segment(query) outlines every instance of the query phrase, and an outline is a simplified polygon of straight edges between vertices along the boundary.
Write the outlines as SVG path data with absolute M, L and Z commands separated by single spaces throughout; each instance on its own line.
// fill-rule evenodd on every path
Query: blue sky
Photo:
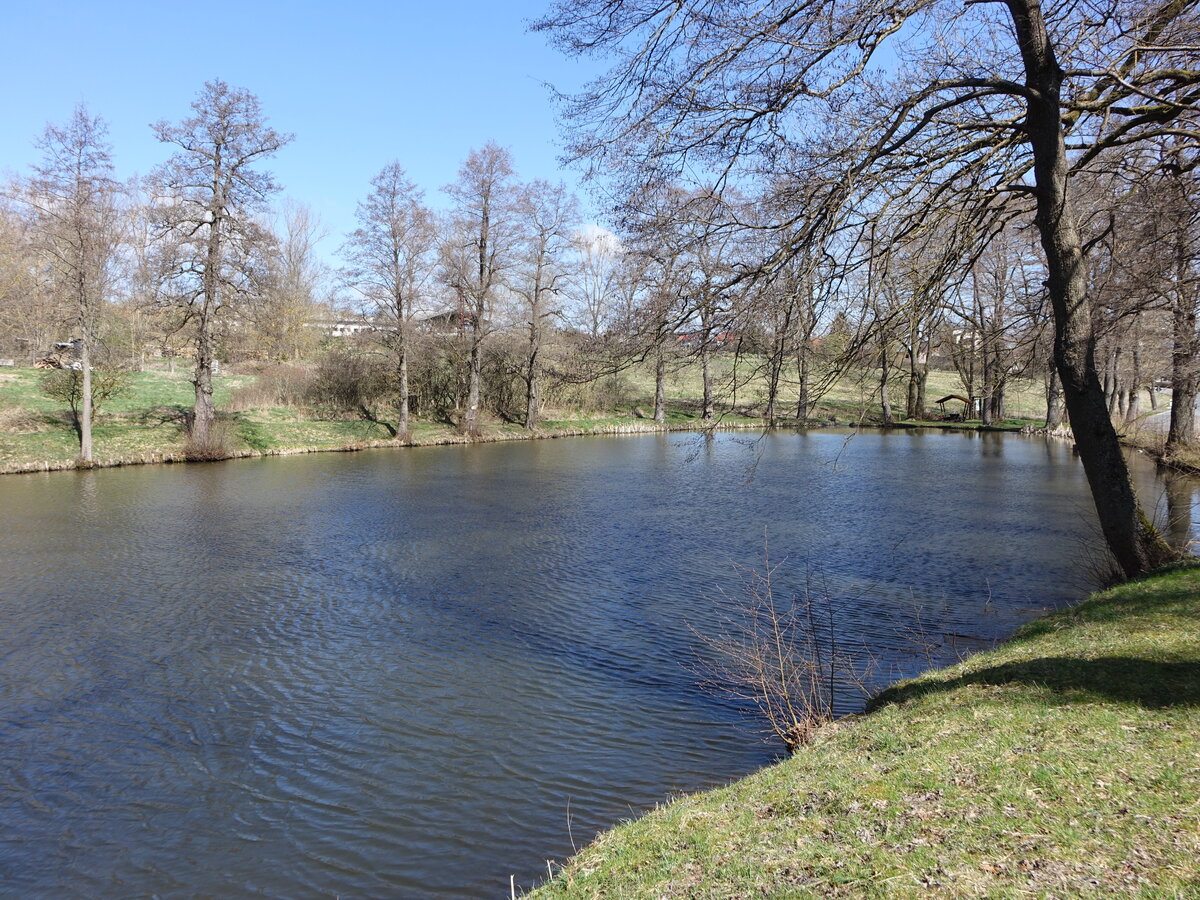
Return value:
M 295 134 L 295 141 L 268 164 L 288 196 L 310 205 L 334 233 L 326 243 L 330 253 L 353 222 L 354 205 L 367 192 L 369 179 L 390 159 L 398 159 L 436 207 L 444 204 L 439 188 L 452 180 L 469 150 L 491 139 L 512 150 L 521 178 L 561 178 L 575 187 L 575 176 L 558 168 L 560 141 L 545 81 L 567 89 L 578 87 L 588 72 L 548 47 L 542 36 L 527 33 L 525 20 L 541 15 L 549 0 L 490 3 L 473 0 L 430 0 L 424 3 L 347 0 L 337 3 L 266 0 L 206 3 L 7 0 L 0 56 L 0 173 L 24 174 L 38 155 L 33 142 L 48 122 L 64 122 L 79 101 L 108 122 L 119 175 L 145 173 L 168 156 L 168 148 L 155 140 L 148 125 L 156 120 L 182 120 L 202 83 L 215 77 L 257 93 L 273 126 Z

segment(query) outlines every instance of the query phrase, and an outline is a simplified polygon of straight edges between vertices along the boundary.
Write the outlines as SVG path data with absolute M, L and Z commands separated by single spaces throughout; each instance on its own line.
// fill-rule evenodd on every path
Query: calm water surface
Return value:
M 714 599 L 740 582 L 733 565 L 755 565 L 767 536 L 789 590 L 814 580 L 844 601 L 839 627 L 874 646 L 890 674 L 922 667 L 897 635 L 915 615 L 957 647 L 983 645 L 1048 607 L 1070 602 L 1087 589 L 1094 519 L 1079 465 L 1063 443 L 995 435 L 901 433 L 848 435 L 824 431 L 797 435 L 585 439 L 303 457 L 187 467 L 153 467 L 0 479 L 0 895 L 19 897 L 507 897 L 510 873 L 525 887 L 598 829 L 676 792 L 721 783 L 771 761 L 778 753 L 735 703 L 700 692 L 686 664 L 704 650 L 695 634 L 715 627 Z M 1197 499 L 1192 482 L 1158 483 L 1151 467 L 1135 460 L 1141 495 L 1152 508 L 1191 514 Z

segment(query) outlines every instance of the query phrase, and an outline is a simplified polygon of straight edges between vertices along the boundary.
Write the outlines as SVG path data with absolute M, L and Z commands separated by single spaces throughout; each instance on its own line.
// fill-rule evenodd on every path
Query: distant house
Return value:
M 365 319 L 333 319 L 309 321 L 304 323 L 305 327 L 318 329 L 324 334 L 331 337 L 346 337 L 369 332 L 395 330 L 393 326 L 384 325 Z
M 709 335 L 709 345 L 724 349 L 736 346 L 740 339 L 740 335 L 732 331 L 718 331 Z M 699 331 L 677 333 L 676 338 L 677 344 L 692 347 L 699 347 L 704 339 L 704 333 Z
M 463 310 L 451 310 L 423 318 L 419 322 L 419 327 L 431 335 L 445 337 L 461 336 L 468 330 L 474 330 L 477 319 L 474 313 Z

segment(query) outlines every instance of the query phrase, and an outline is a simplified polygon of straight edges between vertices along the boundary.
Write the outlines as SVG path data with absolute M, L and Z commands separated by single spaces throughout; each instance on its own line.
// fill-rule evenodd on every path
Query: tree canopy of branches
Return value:
M 553 185 L 542 180 L 536 180 L 525 187 L 518 208 L 518 219 L 524 239 L 513 280 L 513 290 L 522 299 L 528 337 L 521 366 L 526 395 L 524 427 L 529 430 L 536 429 L 541 405 L 541 381 L 543 334 L 546 320 L 562 313 L 551 306 L 552 299 L 563 291 L 562 283 L 568 280 L 567 257 L 572 246 L 573 228 L 579 217 L 578 203 L 562 184 Z
M 1077 444 L 1108 546 L 1126 575 L 1142 573 L 1163 559 L 1164 545 L 1138 506 L 1097 373 L 1085 253 L 1070 186 L 1077 173 L 1105 165 L 1111 153 L 1148 140 L 1175 140 L 1181 167 L 1194 165 L 1200 73 L 1196 4 L 1184 0 L 1109 0 L 1105 3 L 1063 2 L 1048 8 L 1037 0 L 962 3 L 949 0 L 758 0 L 736 4 L 697 0 L 561 0 L 536 26 L 568 53 L 608 57 L 613 68 L 565 106 L 575 155 L 587 158 L 593 174 L 616 170 L 626 184 L 620 195 L 636 196 L 635 185 L 668 182 L 697 171 L 706 183 L 747 185 L 766 179 L 785 185 L 791 201 L 772 225 L 795 235 L 758 269 L 769 270 L 819 236 L 886 214 L 893 242 L 935 220 L 972 220 L 985 235 L 1021 218 L 1032 218 L 1040 235 L 1047 293 L 1055 319 L 1054 359 Z M 886 63 L 885 45 L 898 62 Z
M 34 212 L 36 242 L 49 262 L 52 289 L 74 313 L 76 333 L 73 342 L 81 379 L 78 408 L 72 406 L 80 447 L 80 461 L 84 466 L 92 464 L 93 372 L 100 310 L 110 289 L 119 236 L 117 209 L 118 187 L 112 176 L 111 148 L 106 139 L 107 129 L 103 121 L 79 105 L 65 126 L 48 125 L 39 142 L 43 157 L 27 187 L 28 201 Z
M 308 205 L 285 199 L 279 213 L 273 251 L 267 254 L 267 277 L 253 303 L 241 318 L 243 328 L 254 342 L 256 355 L 278 360 L 297 360 L 314 350 L 318 333 L 311 326 L 325 311 L 328 298 L 328 268 L 319 258 L 317 244 L 327 235 L 318 217 Z
M 371 305 L 376 315 L 382 341 L 393 354 L 399 419 L 398 434 L 407 438 L 409 429 L 409 365 L 414 309 L 429 285 L 434 270 L 437 230 L 433 214 L 423 203 L 422 193 L 408 178 L 397 161 L 385 166 L 372 180 L 370 195 L 358 205 L 356 216 L 358 225 L 343 247 L 346 279 Z
M 218 80 L 207 82 L 192 105 L 193 115 L 177 124 L 159 122 L 153 126 L 158 139 L 179 149 L 156 173 L 154 213 L 163 252 L 161 273 L 173 301 L 186 307 L 194 327 L 196 359 L 194 379 L 195 399 L 189 437 L 200 448 L 209 444 L 215 414 L 213 399 L 214 330 L 219 312 L 237 300 L 253 293 L 256 280 L 261 280 L 263 231 L 255 217 L 277 188 L 270 174 L 254 167 L 292 139 L 268 126 L 256 96 Z
M 444 189 L 453 203 L 448 233 L 441 246 L 442 277 L 457 297 L 460 321 L 470 332 L 467 408 L 461 425 L 465 434 L 474 435 L 479 432 L 483 352 L 484 341 L 492 326 L 491 320 L 518 251 L 519 235 L 516 225 L 517 193 L 511 153 L 491 142 L 471 152 L 459 172 L 458 180 Z

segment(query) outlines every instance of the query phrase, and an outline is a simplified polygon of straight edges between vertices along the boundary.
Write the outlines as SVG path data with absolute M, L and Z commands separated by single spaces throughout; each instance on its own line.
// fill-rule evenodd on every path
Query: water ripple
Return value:
M 6 894 L 24 897 L 506 897 L 510 872 L 525 886 L 594 831 L 678 791 L 721 782 L 772 760 L 778 749 L 760 740 L 744 705 L 700 690 L 690 666 L 707 651 L 696 635 L 720 628 L 719 598 L 739 591 L 737 566 L 755 567 L 768 534 L 783 593 L 814 591 L 835 597 L 843 640 L 871 645 L 889 675 L 926 666 L 902 633 L 918 622 L 942 638 L 944 652 L 985 645 L 1046 606 L 1062 605 L 1086 587 L 1079 549 L 1092 539 L 1090 507 L 1079 466 L 1061 445 L 991 437 L 818 434 L 763 437 L 603 439 L 275 459 L 223 465 L 118 470 L 0 481 L 0 803 L 0 881 Z M 1151 470 L 1135 467 L 1144 498 L 1160 489 Z

